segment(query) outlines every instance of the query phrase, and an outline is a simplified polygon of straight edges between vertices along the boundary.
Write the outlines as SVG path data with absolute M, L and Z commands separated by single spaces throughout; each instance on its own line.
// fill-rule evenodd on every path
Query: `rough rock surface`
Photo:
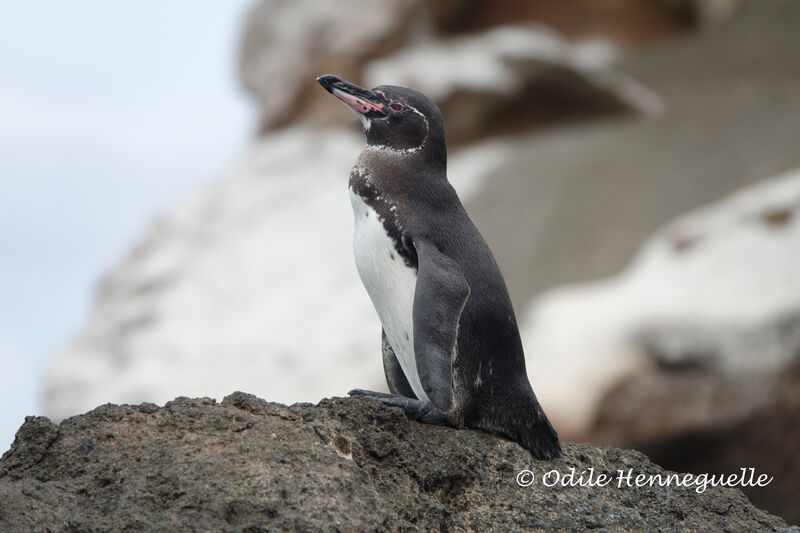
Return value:
M 537 463 L 518 445 L 481 431 L 461 431 L 409 422 L 401 412 L 364 399 L 336 399 L 290 406 L 268 403 L 245 393 L 235 393 L 217 405 L 213 400 L 180 398 L 160 408 L 151 404 L 132 406 L 105 405 L 56 425 L 41 417 L 28 417 L 10 450 L 0 459 L 0 528 L 4 531 L 104 531 L 149 530 L 172 531 L 421 531 L 600 530 L 719 531 L 800 531 L 751 505 L 738 489 L 711 487 L 699 494 L 694 487 L 543 487 L 539 482 L 524 488 L 515 483 L 518 472 L 528 468 L 539 478 L 548 470 L 580 472 L 593 466 L 597 473 L 631 469 L 638 474 L 665 473 L 639 452 L 567 443 L 563 459 Z

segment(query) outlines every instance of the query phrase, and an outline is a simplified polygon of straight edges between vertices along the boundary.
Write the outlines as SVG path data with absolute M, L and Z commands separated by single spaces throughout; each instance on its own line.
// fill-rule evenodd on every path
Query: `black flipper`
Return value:
M 442 253 L 433 243 L 418 238 L 413 241 L 418 257 L 418 271 L 413 308 L 414 348 L 417 371 L 423 388 L 434 406 L 444 412 L 455 415 L 452 421 L 457 427 L 463 425 L 463 417 L 459 411 L 461 407 L 454 391 L 452 366 L 457 354 L 458 327 L 461 315 L 470 293 L 470 287 L 457 263 Z
M 384 368 L 392 394 L 356 389 L 348 394 L 373 398 L 387 405 L 401 407 L 409 418 L 423 422 L 446 426 L 463 427 L 463 411 L 454 390 L 452 365 L 457 355 L 457 342 L 459 319 L 470 293 L 470 288 L 457 263 L 440 252 L 433 244 L 417 238 L 414 243 L 418 257 L 418 271 L 413 308 L 414 350 L 417 369 L 421 383 L 431 402 L 416 398 L 384 334 L 383 339 Z
M 410 386 L 406 377 L 388 340 L 384 331 L 382 329 L 382 355 L 384 371 L 389 390 L 396 395 L 400 395 L 417 400 L 417 398 Z

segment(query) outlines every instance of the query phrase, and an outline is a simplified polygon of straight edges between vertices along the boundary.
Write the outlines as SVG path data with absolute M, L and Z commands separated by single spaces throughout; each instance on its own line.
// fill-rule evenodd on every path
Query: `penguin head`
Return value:
M 437 106 L 424 95 L 414 90 L 398 86 L 382 85 L 370 90 L 358 86 L 332 75 L 325 75 L 316 79 L 327 90 L 341 100 L 357 114 L 361 120 L 367 139 L 368 145 L 410 153 L 420 152 L 436 157 L 446 157 L 443 120 L 441 113 Z

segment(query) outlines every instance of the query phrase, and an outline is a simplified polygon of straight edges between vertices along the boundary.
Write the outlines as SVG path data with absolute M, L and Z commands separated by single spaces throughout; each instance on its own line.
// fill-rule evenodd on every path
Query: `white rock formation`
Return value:
M 742 190 L 711 205 L 676 219 L 646 241 L 629 267 L 615 278 L 554 289 L 535 300 L 522 326 L 530 377 L 544 406 L 563 433 L 578 434 L 588 426 L 600 397 L 624 376 L 651 362 L 642 352 L 641 333 L 673 330 L 677 340 L 683 325 L 708 333 L 702 341 L 712 347 L 707 353 L 714 367 L 725 373 L 779 368 L 793 355 L 795 347 L 780 348 L 780 342 L 770 343 L 771 349 L 752 351 L 731 348 L 719 331 L 752 331 L 765 328 L 800 310 L 800 169 Z
M 363 73 L 368 86 L 391 84 L 413 87 L 440 103 L 457 90 L 484 92 L 491 96 L 508 95 L 522 92 L 525 86 L 538 78 L 553 76 L 554 68 L 572 73 L 572 82 L 567 82 L 562 74 L 557 83 L 583 83 L 599 94 L 618 99 L 620 103 L 650 116 L 657 116 L 663 113 L 665 105 L 659 95 L 628 76 L 613 70 L 612 66 L 617 57 L 617 50 L 609 40 L 602 39 L 573 43 L 563 38 L 554 30 L 541 26 L 526 25 L 498 27 L 477 35 L 433 40 L 404 48 L 389 57 L 378 59 L 367 64 Z

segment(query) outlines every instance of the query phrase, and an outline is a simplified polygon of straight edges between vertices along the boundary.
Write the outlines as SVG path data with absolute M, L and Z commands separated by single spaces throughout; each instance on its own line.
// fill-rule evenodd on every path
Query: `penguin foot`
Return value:
M 389 393 L 380 392 L 367 390 L 363 389 L 353 389 L 348 392 L 348 395 L 353 396 L 362 396 L 369 397 L 377 399 L 384 398 L 388 398 L 396 396 L 396 395 Z
M 372 398 L 379 401 L 385 405 L 390 406 L 400 407 L 409 419 L 431 424 L 445 426 L 452 426 L 447 417 L 446 414 L 427 401 L 405 397 L 405 396 L 360 389 L 352 389 L 348 394 L 352 396 L 362 396 Z

